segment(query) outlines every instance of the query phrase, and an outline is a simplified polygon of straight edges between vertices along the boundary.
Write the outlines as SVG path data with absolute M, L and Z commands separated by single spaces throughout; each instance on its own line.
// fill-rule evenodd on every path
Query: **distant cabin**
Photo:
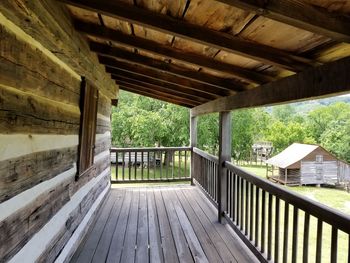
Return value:
M 348 183 L 350 180 L 350 165 L 344 161 L 340 160 L 319 145 L 311 145 L 307 144 L 293 143 L 282 152 L 266 161 L 267 164 L 272 166 L 272 175 L 268 175 L 268 178 L 277 182 L 287 185 L 318 185 L 325 184 L 329 185 L 344 184 Z M 278 168 L 278 174 L 274 174 L 275 168 Z

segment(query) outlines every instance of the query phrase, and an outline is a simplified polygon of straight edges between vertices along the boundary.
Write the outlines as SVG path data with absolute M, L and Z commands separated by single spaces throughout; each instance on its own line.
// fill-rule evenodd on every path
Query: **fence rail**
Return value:
M 223 163 L 226 188 L 222 193 L 226 193 L 224 197 L 220 197 L 217 192 L 218 172 L 217 174 L 218 158 L 195 148 L 192 151 L 195 159 L 195 168 L 196 172 L 193 176 L 196 182 L 217 205 L 220 201 L 226 204 L 223 215 L 232 228 L 261 262 L 321 262 L 322 258 L 324 262 L 350 262 L 350 217 L 338 211 L 295 193 L 237 167 L 229 162 Z M 342 259 L 338 261 L 340 252 Z M 311 242 L 311 238 L 315 240 Z
M 217 192 L 218 184 L 217 176 L 218 172 L 218 164 L 219 162 L 218 157 L 205 152 L 197 148 L 193 148 L 193 155 L 196 172 L 193 177 L 203 189 L 209 198 L 214 204 L 218 205 L 218 190 Z
M 111 151 L 112 174 L 111 179 L 112 183 L 133 183 L 144 182 L 175 181 L 190 180 L 190 169 L 191 147 L 156 147 L 154 148 L 111 148 L 110 153 Z

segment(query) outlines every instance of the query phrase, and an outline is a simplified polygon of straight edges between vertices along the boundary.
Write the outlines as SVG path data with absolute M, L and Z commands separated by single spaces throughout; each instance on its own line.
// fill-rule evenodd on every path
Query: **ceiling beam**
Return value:
M 135 93 L 141 95 L 149 97 L 163 101 L 183 106 L 191 108 L 197 105 L 198 105 L 198 103 L 190 102 L 185 99 L 179 98 L 178 98 L 161 93 L 156 92 L 147 90 L 148 89 L 136 88 L 132 87 L 128 85 L 120 85 L 119 87 L 120 89 Z
M 247 87 L 244 84 L 233 79 L 222 78 L 201 72 L 188 69 L 178 66 L 174 64 L 147 57 L 139 54 L 129 52 L 122 49 L 114 48 L 113 57 L 110 53 L 105 54 L 103 49 L 98 52 L 98 50 L 94 50 L 100 54 L 99 59 L 101 63 L 107 65 L 112 66 L 116 60 L 130 63 L 157 70 L 168 73 L 175 76 L 185 78 L 196 82 L 213 86 L 217 88 L 221 88 L 230 91 L 242 91 Z
M 214 99 L 226 95 L 221 95 L 214 92 L 210 93 L 205 92 L 196 90 L 194 90 L 190 87 L 188 87 L 182 86 L 167 82 L 161 79 L 158 79 L 147 76 L 137 74 L 129 72 L 123 71 L 123 70 L 106 67 L 106 72 L 111 73 L 109 74 L 121 76 L 140 81 L 146 84 L 152 84 L 157 86 L 166 88 L 170 90 L 185 92 L 192 93 L 204 98 L 210 99 Z
M 213 98 L 212 94 L 217 97 L 220 96 L 227 96 L 233 94 L 233 92 L 229 92 L 226 90 L 210 86 L 171 75 L 165 72 L 161 72 L 156 70 L 145 68 L 127 63 L 123 62 L 116 61 L 113 65 L 108 64 L 108 65 L 105 64 L 109 70 L 112 69 L 122 70 L 131 74 L 137 75 L 152 79 L 157 80 L 175 85 L 183 88 L 186 90 L 190 90 L 193 92 L 197 92 L 197 94 L 212 95 L 209 97 Z
M 301 1 L 289 0 L 270 0 L 266 1 L 256 0 L 216 0 L 228 5 L 240 8 L 271 19 L 293 26 L 315 33 L 326 36 L 338 41 L 350 43 L 350 17 L 342 14 L 329 12 L 325 9 L 321 7 L 316 7 Z
M 255 60 L 261 61 L 269 65 L 273 65 L 294 71 L 300 71 L 309 66 L 312 61 L 306 59 L 272 47 L 257 44 L 229 34 L 211 30 L 202 26 L 195 25 L 182 20 L 173 18 L 167 15 L 154 12 L 132 5 L 117 1 L 102 0 L 98 1 L 92 0 L 61 0 L 62 2 L 79 7 L 105 15 L 133 23 L 165 33 L 180 37 L 192 41 L 229 52 L 251 58 Z
M 350 76 L 349 72 L 350 64 L 350 57 L 348 57 L 317 67 L 308 69 L 301 73 L 278 80 L 277 81 L 265 84 L 253 89 L 241 92 L 234 95 L 217 99 L 194 108 L 191 111 L 191 115 L 194 116 L 216 112 L 229 111 L 236 109 L 257 107 L 262 106 L 267 106 L 318 98 L 333 95 L 339 95 L 350 92 Z
M 141 50 L 170 59 L 172 59 L 193 65 L 210 69 L 219 72 L 223 72 L 229 74 L 233 77 L 235 77 L 250 83 L 259 84 L 269 82 L 274 80 L 274 78 L 255 71 L 230 64 L 202 55 L 192 53 L 188 53 L 174 49 L 169 46 L 159 44 L 153 41 L 138 37 L 123 34 L 117 31 L 107 29 L 103 27 L 92 25 L 93 31 L 89 25 L 85 26 L 76 26 L 77 30 L 83 33 L 107 40 L 116 42 L 123 45 Z M 102 52 L 112 54 L 114 53 L 114 48 L 110 46 L 93 42 L 90 45 L 91 50 L 97 52 Z M 96 29 L 96 27 L 101 29 Z
M 132 78 L 126 76 L 118 75 L 114 75 L 113 73 L 112 78 L 115 80 L 121 85 L 124 84 L 131 84 L 135 86 L 147 88 L 151 90 L 158 91 L 176 96 L 177 96 L 198 102 L 201 104 L 209 101 L 209 99 L 201 97 L 200 96 L 191 94 L 176 90 L 170 89 L 165 87 L 159 86 L 152 84 L 146 83 L 142 81 Z

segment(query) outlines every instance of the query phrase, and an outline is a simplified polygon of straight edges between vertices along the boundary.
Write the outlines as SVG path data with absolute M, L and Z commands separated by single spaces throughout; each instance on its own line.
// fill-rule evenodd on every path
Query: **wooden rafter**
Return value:
M 146 87 L 153 90 L 158 91 L 164 92 L 192 100 L 202 103 L 212 100 L 204 97 L 199 96 L 196 92 L 192 92 L 187 90 L 175 89 L 173 89 L 165 85 L 161 86 L 157 85 L 153 83 L 148 83 L 146 82 L 133 77 L 121 75 L 117 75 L 113 74 L 112 77 L 114 79 L 120 83 L 126 83 L 141 87 Z
M 161 72 L 154 70 L 140 67 L 123 62 L 117 62 L 112 65 L 106 65 L 107 71 L 111 73 L 123 71 L 127 72 L 130 75 L 135 75 L 142 76 L 145 78 L 152 79 L 175 85 L 180 87 L 186 90 L 191 90 L 203 95 L 208 94 L 212 95 L 210 97 L 217 96 L 226 96 L 231 94 L 227 90 L 221 89 L 203 84 L 195 82 L 185 79 L 171 75 L 165 72 Z
M 240 8 L 269 18 L 290 25 L 312 32 L 329 37 L 342 42 L 350 42 L 350 16 L 332 13 L 323 8 L 310 5 L 301 1 L 291 0 L 270 0 L 266 1 L 256 0 L 216 0 L 228 5 Z
M 224 72 L 247 82 L 259 84 L 269 82 L 274 80 L 274 78 L 255 71 L 243 68 L 216 60 L 205 56 L 192 53 L 187 53 L 179 51 L 167 46 L 158 44 L 156 42 L 133 36 L 125 35 L 117 31 L 111 30 L 101 27 L 101 30 L 89 30 L 92 28 L 86 27 L 79 27 L 76 28 L 80 31 L 90 35 L 108 40 L 117 42 L 126 46 L 135 48 L 142 50 L 171 59 L 184 62 L 189 64 L 214 70 L 218 72 Z M 90 45 L 92 51 L 99 52 L 106 54 L 109 53 L 112 57 L 114 52 L 119 52 L 112 47 L 107 45 L 92 42 Z M 94 25 L 91 27 L 100 27 Z M 106 34 L 107 30 L 109 34 Z
M 113 54 L 106 53 L 102 53 L 104 50 L 100 52 L 96 49 L 93 51 L 100 53 L 99 58 L 100 63 L 109 66 L 114 67 L 118 61 L 123 61 L 132 64 L 134 64 L 151 69 L 157 70 L 161 72 L 166 72 L 171 75 L 183 78 L 203 84 L 212 86 L 214 88 L 218 88 L 223 89 L 229 91 L 242 91 L 245 89 L 246 85 L 232 79 L 227 79 L 214 76 L 206 73 L 189 70 L 175 65 L 173 64 L 150 58 L 143 56 L 139 54 L 128 52 L 118 48 L 114 48 Z M 108 57 L 112 55 L 112 57 Z
M 112 78 L 118 80 L 122 80 L 127 81 L 131 83 L 143 86 L 152 87 L 161 91 L 165 91 L 165 92 L 177 94 L 184 97 L 189 96 L 193 97 L 202 102 L 205 101 L 209 101 L 220 97 L 216 95 L 212 95 L 177 86 L 157 80 L 147 78 L 143 76 L 140 76 L 120 71 L 120 72 L 116 71 L 112 73 Z
M 61 0 L 62 2 L 90 10 L 105 15 L 133 23 L 153 29 L 212 47 L 236 54 L 244 56 L 272 65 L 280 67 L 293 71 L 300 71 L 313 64 L 313 62 L 307 59 L 267 46 L 261 45 L 247 41 L 235 36 L 211 30 L 201 26 L 191 24 L 183 20 L 173 18 L 169 16 L 150 11 L 119 1 L 114 1 L 102 0 L 98 1 L 90 0 Z
M 349 73 L 350 63 L 350 56 L 318 67 L 308 69 L 295 75 L 278 80 L 277 81 L 265 84 L 251 90 L 244 91 L 231 96 L 220 98 L 204 104 L 192 109 L 191 114 L 194 116 L 215 112 L 228 111 L 236 109 L 263 106 L 274 105 L 288 102 L 292 102 L 321 97 L 329 95 L 338 95 L 350 92 L 350 77 Z
M 191 108 L 199 104 L 199 103 L 190 102 L 185 99 L 181 98 L 174 97 L 170 95 L 164 93 L 160 93 L 140 88 L 134 88 L 128 85 L 129 86 L 123 85 L 118 86 L 121 90 L 125 90 L 130 92 L 149 97 L 167 102 L 187 107 Z
M 159 92 L 170 95 L 187 100 L 188 101 L 192 101 L 193 103 L 202 104 L 209 101 L 209 100 L 195 95 L 185 94 L 181 92 L 167 89 L 166 88 L 151 84 L 146 84 L 136 80 L 125 77 L 117 76 L 112 77 L 121 85 L 126 85 L 130 87 L 146 89 L 150 91 Z

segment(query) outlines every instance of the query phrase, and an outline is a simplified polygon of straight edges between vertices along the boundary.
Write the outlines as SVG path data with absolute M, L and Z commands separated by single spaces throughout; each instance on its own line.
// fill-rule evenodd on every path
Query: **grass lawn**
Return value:
M 311 199 L 315 201 L 336 209 L 342 212 L 350 215 L 350 194 L 343 190 L 320 187 L 313 187 L 303 186 L 291 187 L 281 186 L 288 188 L 288 189 Z M 323 223 L 322 258 L 322 262 L 330 262 L 330 255 L 331 229 L 330 225 Z M 338 230 L 338 262 L 347 262 L 348 244 L 348 235 Z M 309 260 L 311 262 L 315 258 L 316 246 L 316 241 L 317 219 L 311 216 L 310 221 Z M 299 245 L 298 248 L 298 262 L 302 262 L 302 245 L 304 229 L 304 214 L 301 210 L 299 213 L 298 236 Z M 261 177 L 266 178 L 266 166 L 242 166 L 242 168 Z M 291 206 L 289 212 L 289 246 L 291 250 L 292 220 L 293 211 Z M 284 221 L 284 215 L 281 213 L 280 225 L 282 226 Z M 284 202 L 281 202 L 281 211 L 284 211 Z M 281 228 L 280 235 L 280 241 L 283 237 L 283 232 Z M 289 259 L 291 255 L 291 251 L 289 251 Z M 274 228 L 274 221 L 273 226 Z
M 163 165 L 157 165 L 151 164 L 148 168 L 146 164 L 142 167 L 141 165 L 137 166 L 122 166 L 120 163 L 117 170 L 115 164 L 112 164 L 111 175 L 112 180 L 122 180 L 124 175 L 124 180 L 159 180 L 161 179 L 166 180 L 166 179 L 170 180 L 174 178 L 177 179 L 184 179 L 190 177 L 190 159 L 191 158 L 187 157 L 186 166 L 185 163 L 185 159 L 183 156 L 180 161 L 178 156 L 175 156 L 174 164 L 170 163 L 167 165 L 161 164 Z M 164 160 L 161 161 L 164 162 Z

